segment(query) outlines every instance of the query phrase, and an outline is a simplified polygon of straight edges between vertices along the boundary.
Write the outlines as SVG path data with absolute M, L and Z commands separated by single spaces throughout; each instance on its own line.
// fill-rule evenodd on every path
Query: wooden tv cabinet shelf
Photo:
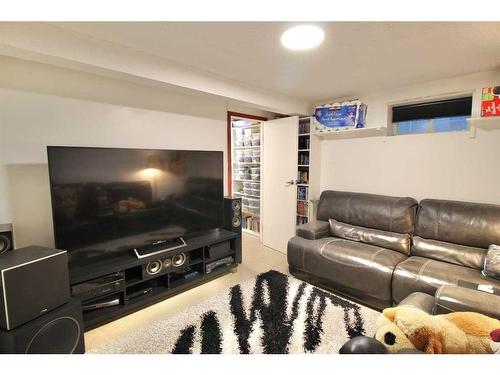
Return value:
M 70 282 L 72 286 L 114 273 L 120 273 L 124 279 L 124 285 L 118 289 L 94 299 L 82 301 L 83 304 L 119 299 L 120 304 L 83 312 L 85 331 L 94 328 L 129 314 L 214 279 L 227 273 L 236 268 L 241 261 L 241 241 L 240 234 L 223 229 L 217 229 L 208 233 L 188 239 L 186 247 L 138 260 L 131 252 L 112 259 L 92 263 L 82 266 L 71 266 L 70 271 Z M 187 262 L 178 268 L 171 267 L 153 276 L 149 275 L 144 276 L 143 266 L 150 262 L 168 258 L 181 253 L 187 253 Z M 230 264 L 220 266 L 207 273 L 206 265 L 229 256 L 233 257 L 234 261 Z M 211 249 L 223 245 L 227 250 L 223 255 L 211 257 Z M 146 294 L 140 294 L 147 290 Z

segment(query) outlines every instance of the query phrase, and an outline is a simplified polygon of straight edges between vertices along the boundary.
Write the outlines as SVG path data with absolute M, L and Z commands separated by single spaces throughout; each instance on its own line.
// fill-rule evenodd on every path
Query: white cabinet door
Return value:
M 263 219 L 262 226 L 262 240 L 264 245 L 282 252 L 286 253 L 287 242 L 295 234 L 296 220 L 296 187 L 295 183 L 297 176 L 298 121 L 297 116 L 264 122 L 262 157 L 262 215 Z

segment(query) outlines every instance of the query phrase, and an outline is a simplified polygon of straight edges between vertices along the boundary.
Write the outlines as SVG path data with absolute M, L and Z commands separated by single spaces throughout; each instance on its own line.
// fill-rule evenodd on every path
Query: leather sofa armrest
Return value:
M 500 296 L 476 290 L 453 285 L 444 285 L 439 287 L 435 295 L 435 314 L 442 314 L 454 312 L 465 311 L 477 312 L 489 316 L 493 318 L 500 319 Z
M 429 314 L 432 314 L 435 306 L 435 297 L 425 293 L 419 292 L 414 292 L 401 301 L 398 306 L 414 307 L 423 311 Z
M 301 237 L 305 239 L 313 240 L 318 239 L 329 236 L 330 232 L 330 227 L 329 222 L 325 221 L 317 220 L 298 226 L 296 232 L 297 236 Z

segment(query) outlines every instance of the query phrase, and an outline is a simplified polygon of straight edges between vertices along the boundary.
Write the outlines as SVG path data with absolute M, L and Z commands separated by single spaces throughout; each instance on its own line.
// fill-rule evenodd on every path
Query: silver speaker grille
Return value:
M 11 246 L 11 242 L 8 237 L 4 235 L 0 235 L 0 254 L 1 254 L 7 251 Z
M 233 211 L 239 211 L 241 208 L 241 204 L 239 200 L 234 200 L 232 203 L 232 207 Z
M 181 253 L 176 255 L 172 258 L 172 263 L 174 267 L 181 267 L 186 262 L 187 258 L 186 254 L 185 253 Z
M 236 216 L 234 218 L 233 216 L 232 222 L 232 226 L 235 227 L 235 228 L 240 226 L 241 225 L 241 221 L 240 217 Z
M 163 264 L 161 261 L 155 261 L 148 263 L 146 267 L 146 271 L 148 275 L 154 275 L 160 272 L 162 268 Z

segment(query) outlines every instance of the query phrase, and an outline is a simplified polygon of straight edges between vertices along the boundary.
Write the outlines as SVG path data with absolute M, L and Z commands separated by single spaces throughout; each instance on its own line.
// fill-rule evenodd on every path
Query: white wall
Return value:
M 440 198 L 500 204 L 500 130 L 487 131 L 478 129 L 476 138 L 470 138 L 469 132 L 409 135 L 322 141 L 321 190 L 332 189 L 400 196 L 411 196 L 419 200 L 425 198 Z M 426 99 L 430 97 L 465 92 L 473 93 L 473 117 L 479 117 L 480 88 L 500 84 L 500 71 L 476 74 L 388 91 L 359 95 L 360 99 L 368 105 L 367 126 L 387 126 L 389 119 L 387 106 L 401 102 Z
M 217 150 L 224 151 L 225 163 L 227 146 L 226 131 L 226 110 L 231 110 L 262 115 L 266 113 L 214 100 L 159 90 L 79 72 L 8 58 L 0 58 L 0 223 L 10 222 L 14 224 L 16 247 L 33 244 L 53 246 L 53 238 L 46 150 L 46 145 L 56 145 L 180 149 Z

